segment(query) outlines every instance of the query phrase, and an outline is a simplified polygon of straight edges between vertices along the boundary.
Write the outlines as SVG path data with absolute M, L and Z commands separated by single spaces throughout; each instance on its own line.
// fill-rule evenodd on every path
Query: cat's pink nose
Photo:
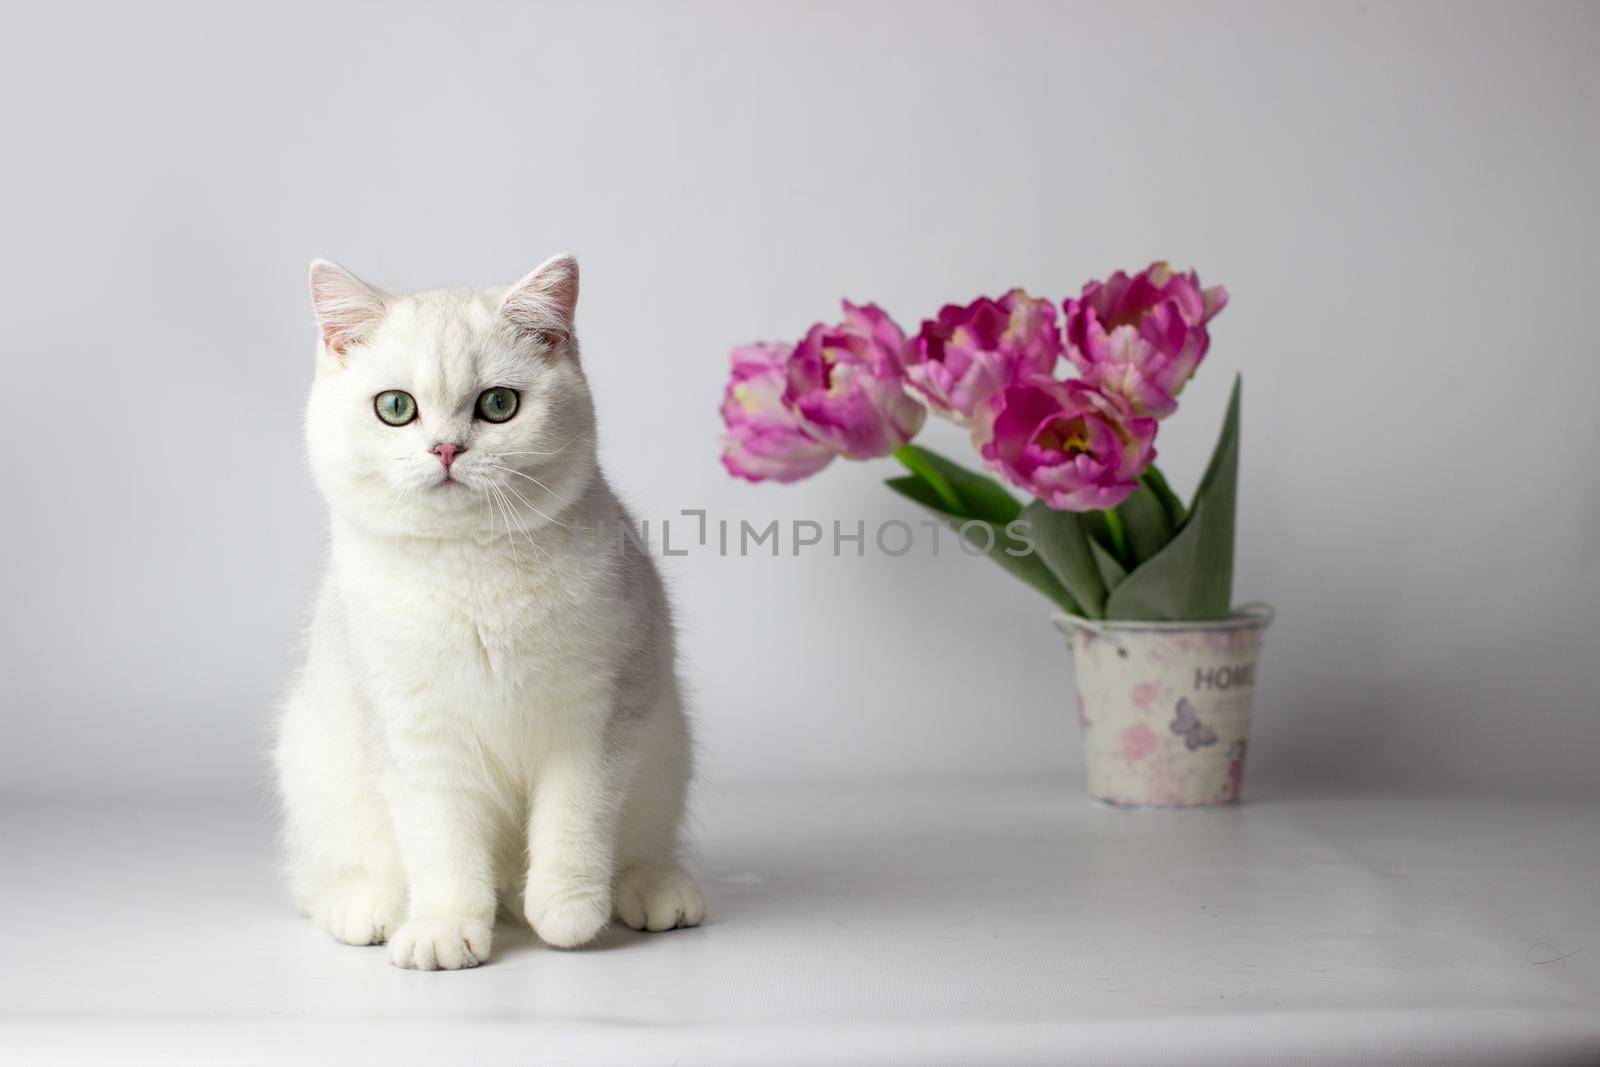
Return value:
M 439 443 L 432 450 L 446 469 L 450 468 L 457 456 L 467 449 L 454 443 Z

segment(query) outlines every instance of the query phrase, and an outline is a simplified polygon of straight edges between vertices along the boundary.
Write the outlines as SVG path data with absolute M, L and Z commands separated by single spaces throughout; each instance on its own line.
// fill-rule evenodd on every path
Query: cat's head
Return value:
M 375 289 L 333 263 L 318 259 L 310 265 L 310 290 L 320 334 L 315 377 L 307 412 L 307 439 L 314 477 L 335 512 L 363 528 L 385 534 L 480 539 L 524 535 L 557 518 L 594 478 L 594 415 L 572 324 L 578 292 L 578 267 L 571 255 L 552 257 L 512 287 L 481 292 L 442 289 L 401 295 Z

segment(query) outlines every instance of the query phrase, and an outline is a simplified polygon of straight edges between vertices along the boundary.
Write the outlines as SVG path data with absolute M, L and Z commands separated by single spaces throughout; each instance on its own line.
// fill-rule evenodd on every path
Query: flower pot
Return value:
M 1072 647 L 1089 796 L 1108 804 L 1129 807 L 1191 808 L 1229 803 L 1238 799 L 1244 770 L 1261 638 L 1274 613 L 1265 605 L 1246 605 L 1222 621 L 1173 623 L 1093 620 L 1058 614 L 1051 620 L 1068 637 Z

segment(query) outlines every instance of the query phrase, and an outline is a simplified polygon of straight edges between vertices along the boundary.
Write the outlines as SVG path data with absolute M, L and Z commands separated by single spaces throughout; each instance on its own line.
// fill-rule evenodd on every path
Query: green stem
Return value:
M 1113 544 L 1113 550 L 1118 559 L 1126 566 L 1130 565 L 1126 531 L 1124 521 L 1115 507 L 1103 512 Z
M 950 483 L 935 467 L 930 464 L 909 444 L 895 450 L 893 456 L 899 461 L 912 473 L 930 485 L 939 496 L 949 513 L 960 516 L 966 514 L 966 510 Z

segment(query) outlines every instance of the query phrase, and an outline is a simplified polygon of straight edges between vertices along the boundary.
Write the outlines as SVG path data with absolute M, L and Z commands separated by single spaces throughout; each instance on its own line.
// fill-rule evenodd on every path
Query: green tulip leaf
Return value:
M 1107 593 L 1113 592 L 1127 577 L 1127 572 L 1116 558 L 1096 541 L 1090 538 L 1089 542 L 1094 561 Z
M 1242 384 L 1242 375 L 1236 375 L 1221 433 L 1198 486 L 1190 510 L 1203 498 L 1211 495 L 1213 484 L 1225 476 L 1230 482 L 1225 491 L 1231 504 L 1236 483 L 1239 443 L 1239 424 Z
M 1110 524 L 1104 511 L 1079 512 L 1079 521 L 1087 537 L 1098 544 L 1115 558 L 1119 555 L 1116 540 L 1112 533 Z
M 931 478 L 942 478 L 954 493 L 969 516 L 1003 525 L 1017 518 L 1022 506 L 1003 486 L 993 479 L 973 471 L 935 452 L 917 445 L 908 445 L 895 453 L 919 478 L 932 484 Z
M 924 479 L 913 475 L 885 479 L 888 487 L 932 512 L 973 545 L 985 548 L 989 557 L 1014 576 L 1043 594 L 1068 613 L 1082 615 L 1083 611 L 1041 559 L 1039 553 L 1007 530 L 1010 520 L 998 522 L 951 513 L 945 505 L 941 494 Z M 973 523 L 987 525 L 993 533 L 992 538 L 981 538 Z
M 1091 551 L 1092 541 L 1084 514 L 1051 509 L 1041 501 L 1035 501 L 1022 509 L 1021 517 L 1030 524 L 1037 555 L 1083 609 L 1081 614 L 1089 618 L 1104 618 L 1106 587 Z
M 1115 509 L 1123 521 L 1132 568 L 1151 559 L 1172 540 L 1176 527 L 1156 491 L 1147 485 L 1142 485 Z
M 1195 496 L 1186 523 L 1163 549 L 1138 567 L 1107 597 L 1106 617 L 1115 619 L 1181 621 L 1225 619 L 1230 614 L 1239 446 L 1240 381 L 1236 379 L 1223 428 Z
M 1171 488 L 1164 475 L 1156 466 L 1151 465 L 1140 480 L 1143 485 L 1156 495 L 1167 515 L 1171 526 L 1174 531 L 1181 529 L 1187 516 L 1186 510 L 1181 500 Z

